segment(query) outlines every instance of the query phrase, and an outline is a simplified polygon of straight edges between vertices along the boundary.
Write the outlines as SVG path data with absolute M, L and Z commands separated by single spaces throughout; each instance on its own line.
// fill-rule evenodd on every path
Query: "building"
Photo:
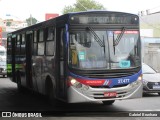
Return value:
M 46 13 L 45 16 L 45 20 L 48 20 L 59 16 L 59 14 L 55 13 Z
M 142 35 L 141 36 L 145 37 L 149 37 L 160 38 L 160 12 L 150 13 L 151 12 L 146 12 L 146 15 L 143 11 L 140 15 L 140 23 L 141 31 Z

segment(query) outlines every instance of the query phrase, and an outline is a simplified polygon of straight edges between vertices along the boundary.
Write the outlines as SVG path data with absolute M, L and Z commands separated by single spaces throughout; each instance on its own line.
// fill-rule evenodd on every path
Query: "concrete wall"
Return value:
M 144 50 L 142 54 L 143 54 L 143 62 L 149 65 L 154 68 L 154 69 L 159 71 L 160 73 L 160 43 L 149 43 L 144 45 Z

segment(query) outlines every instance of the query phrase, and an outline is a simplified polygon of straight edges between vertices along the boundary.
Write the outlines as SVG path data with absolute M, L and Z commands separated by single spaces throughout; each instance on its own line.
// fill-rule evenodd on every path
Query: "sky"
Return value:
M 72 5 L 77 2 L 75 1 L 77 0 L 0 0 L 0 18 L 2 18 L 4 19 L 12 16 L 13 18 L 21 20 L 24 20 L 30 17 L 30 15 L 31 15 L 39 21 L 44 21 L 45 19 L 45 14 L 48 13 L 57 13 L 61 15 L 62 13 L 62 11 L 65 6 Z M 118 11 L 131 13 L 138 14 L 138 12 L 143 11 L 149 10 L 152 12 L 160 11 L 160 4 L 159 0 L 94 0 L 100 3 L 109 11 Z M 7 14 L 11 16 L 6 16 Z

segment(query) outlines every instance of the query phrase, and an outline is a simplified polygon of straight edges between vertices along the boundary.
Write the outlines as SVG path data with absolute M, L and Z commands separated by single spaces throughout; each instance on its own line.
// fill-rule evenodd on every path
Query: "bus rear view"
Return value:
M 71 15 L 69 20 L 70 24 L 69 29 L 69 43 L 68 52 L 69 50 L 68 58 L 69 74 L 68 79 L 69 83 L 68 94 L 68 100 L 70 103 L 81 102 L 97 101 L 101 101 L 105 104 L 112 104 L 115 100 L 122 99 L 126 99 L 137 98 L 142 97 L 142 86 L 141 79 L 142 81 L 141 70 L 141 47 L 139 31 L 139 19 L 137 15 L 115 12 L 94 12 L 96 13 L 76 14 Z

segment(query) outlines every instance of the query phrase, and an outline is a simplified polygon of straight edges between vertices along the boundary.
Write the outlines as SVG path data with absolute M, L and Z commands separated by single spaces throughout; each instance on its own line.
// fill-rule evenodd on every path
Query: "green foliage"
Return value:
M 6 26 L 11 26 L 11 23 L 13 22 L 7 21 L 6 24 Z
M 105 7 L 101 4 L 93 0 L 76 0 L 76 3 L 71 6 L 72 5 L 68 6 L 65 6 L 63 10 L 63 14 L 65 14 L 71 12 L 85 11 L 90 10 L 105 10 Z
M 29 26 L 33 25 L 37 23 L 37 19 L 36 19 L 33 17 L 28 17 L 30 18 L 26 19 L 26 21 L 28 25 Z

